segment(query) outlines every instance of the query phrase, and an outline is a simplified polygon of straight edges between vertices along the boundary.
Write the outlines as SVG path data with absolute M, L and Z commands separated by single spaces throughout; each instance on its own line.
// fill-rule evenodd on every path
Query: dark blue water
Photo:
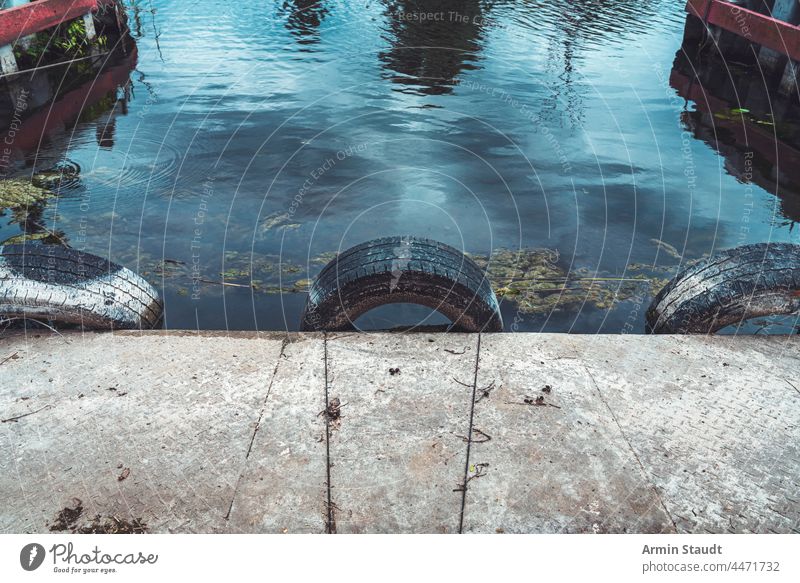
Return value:
M 76 119 L 61 120 L 19 151 L 15 174 L 24 176 L 62 163 L 81 169 L 78 177 L 64 183 L 43 214 L 50 229 L 62 231 L 72 246 L 103 255 L 144 274 L 165 294 L 167 328 L 296 329 L 305 299 L 304 287 L 333 253 L 368 239 L 388 235 L 417 235 L 436 239 L 479 256 L 501 249 L 544 249 L 558 252 L 560 269 L 585 277 L 627 278 L 631 265 L 655 266 L 662 277 L 671 277 L 681 264 L 728 247 L 760 241 L 800 241 L 785 201 L 769 185 L 741 179 L 718 150 L 691 130 L 695 105 L 679 97 L 669 81 L 686 20 L 682 3 L 671 1 L 345 1 L 198 2 L 138 2 L 128 9 L 137 55 L 118 58 L 128 70 L 112 101 Z M 512 297 L 502 300 L 507 329 L 615 333 L 644 330 L 644 310 L 658 288 L 645 282 L 610 305 L 575 301 L 537 311 L 519 310 Z M 361 318 L 365 327 L 389 327 L 425 318 L 427 310 L 399 307 Z M 19 226 L 7 217 L 0 219 L 0 240 L 19 232 Z

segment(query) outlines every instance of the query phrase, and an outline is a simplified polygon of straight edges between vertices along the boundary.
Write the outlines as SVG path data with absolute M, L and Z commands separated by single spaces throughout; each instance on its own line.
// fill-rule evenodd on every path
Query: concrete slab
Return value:
M 331 423 L 330 446 L 332 496 L 337 533 L 372 532 L 457 532 L 461 509 L 461 493 L 457 490 L 463 479 L 470 410 L 477 354 L 477 336 L 456 334 L 354 334 L 328 337 L 328 400 L 340 399 L 342 418 Z
M 325 365 L 324 342 L 321 335 L 292 335 L 278 361 L 261 417 L 233 503 L 228 528 L 229 532 L 306 533 L 325 533 L 327 510 L 327 462 L 325 420 L 319 413 L 325 409 Z
M 473 434 L 475 440 L 471 447 L 464 521 L 465 532 L 550 533 L 567 532 L 674 532 L 674 526 L 605 403 L 600 398 L 578 356 L 583 353 L 588 337 L 554 337 L 546 335 L 498 335 L 482 335 Z
M 237 336 L 232 337 L 180 335 L 72 334 L 49 336 L 13 336 L 0 339 L 0 360 L 15 354 L 1 365 L 0 419 L 27 416 L 0 424 L 0 491 L 7 502 L 0 510 L 0 532 L 47 532 L 60 509 L 73 506 L 78 498 L 83 509 L 78 525 L 87 523 L 96 515 L 143 521 L 154 532 L 216 532 L 226 528 L 225 518 L 282 344 L 280 337 Z
M 619 337 L 613 342 L 597 342 L 585 353 L 584 362 L 603 398 L 612 408 L 624 434 L 681 532 L 800 532 L 800 381 L 800 347 L 795 339 L 768 337 L 714 337 L 690 336 L 677 341 L 674 337 L 650 337 L 644 342 L 634 337 Z
M 457 532 L 462 519 L 465 532 L 797 532 L 800 528 L 800 353 L 799 338 L 522 335 L 366 334 L 341 335 L 228 333 L 4 334 L 0 341 L 0 493 L 0 532 L 47 532 L 60 510 L 81 499 L 80 527 L 96 516 L 143 521 L 153 532 L 323 532 L 330 529 L 329 509 L 338 532 Z M 328 420 L 320 413 L 339 399 L 341 418 Z

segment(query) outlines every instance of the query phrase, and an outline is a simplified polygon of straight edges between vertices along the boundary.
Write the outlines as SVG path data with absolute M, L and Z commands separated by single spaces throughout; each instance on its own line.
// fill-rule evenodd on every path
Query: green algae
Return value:
M 491 255 L 471 255 L 472 259 L 487 272 L 497 298 L 512 302 L 519 313 L 529 315 L 545 315 L 554 311 L 573 311 L 590 307 L 606 311 L 621 302 L 632 300 L 649 301 L 673 276 L 678 266 L 656 266 L 632 263 L 620 274 L 597 272 L 584 268 L 568 270 L 561 265 L 559 254 L 551 249 L 525 249 L 513 250 L 503 248 L 495 250 Z M 248 289 L 257 294 L 307 293 L 319 269 L 337 256 L 337 252 L 326 252 L 316 256 L 306 265 L 269 254 L 262 255 L 228 250 L 224 253 L 224 272 L 207 265 L 194 274 L 190 265 L 179 261 L 154 259 L 143 254 L 139 256 L 143 277 L 153 273 L 161 276 L 157 283 L 176 290 L 186 289 L 199 278 L 203 287 L 218 288 L 222 284 Z
M 549 313 L 553 311 L 571 311 L 585 306 L 605 310 L 612 308 L 617 303 L 643 297 L 651 298 L 670 280 L 657 270 L 644 265 L 636 266 L 632 265 L 626 268 L 624 276 L 593 272 L 585 268 L 574 269 L 569 272 L 558 264 L 558 252 L 547 249 L 497 249 L 489 256 L 472 256 L 473 261 L 486 270 L 497 297 L 514 302 L 520 313 L 533 315 Z
M 65 235 L 62 233 L 55 233 L 48 231 L 44 231 L 42 232 L 31 232 L 21 233 L 8 238 L 0 242 L 0 245 L 9 245 L 27 243 L 33 242 L 43 244 L 48 244 L 65 245 Z
M 75 168 L 65 165 L 35 173 L 31 178 L 31 184 L 39 188 L 52 190 L 58 188 L 64 181 L 73 180 L 79 176 L 79 171 Z
M 282 213 L 274 213 L 265 217 L 260 221 L 259 226 L 260 232 L 262 236 L 271 231 L 278 231 L 293 230 L 299 228 L 302 224 L 290 222 L 291 216 L 287 211 Z
M 34 184 L 29 180 L 14 178 L 9 179 L 0 179 L 0 209 L 20 209 L 41 204 L 56 195 L 50 190 Z

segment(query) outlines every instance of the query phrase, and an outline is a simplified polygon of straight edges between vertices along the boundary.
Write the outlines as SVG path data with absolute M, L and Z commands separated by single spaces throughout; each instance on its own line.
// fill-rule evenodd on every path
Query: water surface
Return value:
M 502 300 L 506 329 L 593 333 L 643 332 L 645 308 L 658 289 L 658 281 L 624 282 L 632 277 L 669 278 L 684 264 L 718 250 L 754 241 L 799 241 L 791 209 L 798 202 L 769 181 L 746 179 L 728 161 L 718 141 L 699 130 L 697 105 L 681 97 L 670 81 L 686 18 L 681 4 L 673 1 L 389 1 L 155 2 L 128 9 L 136 48 L 116 57 L 115 90 L 98 106 L 21 133 L 13 175 L 26 176 L 52 167 L 80 169 L 78 175 L 63 181 L 42 215 L 48 229 L 62 233 L 72 246 L 106 256 L 143 274 L 164 292 L 168 328 L 298 329 L 307 283 L 334 253 L 368 239 L 388 235 L 417 235 L 440 240 L 479 257 L 501 250 L 545 250 L 561 270 L 582 281 L 600 277 L 605 290 L 601 298 L 581 287 L 569 298 L 522 311 L 512 294 Z M 414 322 L 441 323 L 426 310 L 403 306 L 364 316 L 359 323 L 374 328 Z M 20 232 L 14 217 L 0 218 L 0 240 Z

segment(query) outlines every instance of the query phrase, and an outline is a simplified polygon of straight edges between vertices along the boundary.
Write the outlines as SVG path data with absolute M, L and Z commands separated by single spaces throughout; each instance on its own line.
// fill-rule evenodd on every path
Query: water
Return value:
M 499 249 L 544 249 L 558 254 L 558 268 L 583 280 L 599 276 L 611 296 L 601 301 L 581 287 L 569 300 L 522 311 L 512 294 L 501 301 L 507 329 L 591 333 L 643 332 L 645 310 L 659 286 L 648 279 L 622 291 L 623 281 L 634 274 L 670 278 L 684 262 L 751 241 L 800 241 L 791 212 L 797 194 L 776 189 L 775 179 L 745 180 L 716 142 L 703 137 L 696 105 L 681 98 L 669 83 L 676 52 L 680 48 L 685 18 L 681 3 L 672 1 L 389 1 L 155 2 L 128 6 L 136 53 L 115 56 L 114 91 L 83 115 L 52 113 L 46 130 L 26 120 L 15 145 L 15 176 L 27 176 L 54 166 L 79 169 L 47 204 L 41 219 L 77 248 L 105 256 L 143 274 L 164 292 L 168 328 L 298 329 L 307 283 L 334 253 L 371 238 L 393 234 L 425 236 L 484 257 Z M 373 328 L 442 319 L 421 308 L 398 306 L 364 316 L 358 323 Z M 0 240 L 19 233 L 19 224 L 10 215 L 0 219 Z

